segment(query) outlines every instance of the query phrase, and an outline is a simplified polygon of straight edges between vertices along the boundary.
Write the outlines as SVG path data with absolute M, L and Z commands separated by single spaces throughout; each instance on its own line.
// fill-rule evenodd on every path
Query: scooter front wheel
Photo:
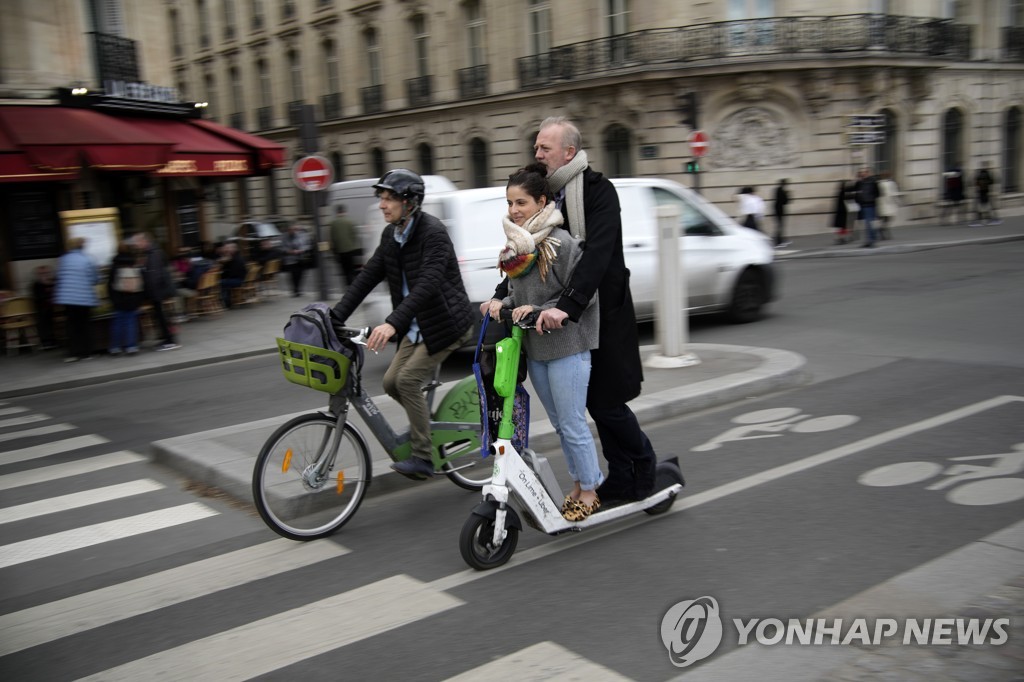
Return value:
M 492 545 L 495 520 L 474 513 L 468 518 L 463 527 L 460 537 L 460 550 L 463 558 L 469 566 L 477 570 L 486 570 L 498 567 L 506 563 L 511 557 L 517 546 L 519 532 L 517 528 L 510 526 L 506 527 L 506 535 L 502 543 L 496 547 Z

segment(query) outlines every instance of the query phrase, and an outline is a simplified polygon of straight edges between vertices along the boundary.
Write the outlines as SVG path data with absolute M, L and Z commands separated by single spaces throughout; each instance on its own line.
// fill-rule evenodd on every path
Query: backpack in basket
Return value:
M 144 284 L 141 269 L 136 267 L 126 266 L 119 266 L 116 272 L 113 284 L 113 289 L 118 292 L 127 293 L 138 293 L 143 290 Z
M 285 340 L 334 351 L 348 358 L 351 364 L 361 367 L 363 356 L 362 348 L 347 339 L 339 339 L 331 322 L 331 307 L 325 303 L 318 302 L 309 304 L 301 310 L 291 314 L 288 322 L 285 326 L 283 336 Z M 348 367 L 340 367 L 334 359 L 324 356 L 310 354 L 311 360 L 333 369 L 336 378 L 340 378 L 342 372 L 348 370 Z M 347 387 L 350 393 L 358 392 L 358 388 L 350 380 Z M 348 378 L 359 376 L 360 371 L 348 371 Z M 322 381 L 326 378 L 318 376 L 319 372 L 314 370 L 312 376 Z

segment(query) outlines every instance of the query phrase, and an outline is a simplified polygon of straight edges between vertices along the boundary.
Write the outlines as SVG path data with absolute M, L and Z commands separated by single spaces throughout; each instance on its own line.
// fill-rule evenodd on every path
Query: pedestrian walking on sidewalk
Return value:
M 878 187 L 877 214 L 879 222 L 878 235 L 881 240 L 892 239 L 891 228 L 898 213 L 900 191 L 888 172 L 884 172 L 879 175 Z
M 747 186 L 741 189 L 738 195 L 738 206 L 741 224 L 746 227 L 760 231 L 762 230 L 762 224 L 765 211 L 765 202 L 757 193 L 755 187 Z
M 943 205 L 940 220 L 942 224 L 948 224 L 951 217 L 954 223 L 959 221 L 966 221 L 964 175 L 958 162 L 943 174 Z
M 993 188 L 997 181 L 995 172 L 990 170 L 988 161 L 982 161 L 981 166 L 974 178 L 976 220 L 971 226 L 981 226 L 986 224 L 995 225 L 1003 222 L 997 217 L 993 192 Z
M 856 218 L 856 210 L 855 208 L 851 217 L 850 203 L 854 203 L 850 197 L 850 192 L 848 184 L 846 180 L 840 180 L 836 197 L 832 221 L 832 227 L 835 231 L 836 238 L 834 243 L 841 245 L 847 243 L 849 232 L 849 221 Z
M 290 273 L 293 297 L 299 297 L 302 293 L 302 282 L 305 271 L 310 265 L 312 256 L 312 241 L 309 235 L 303 227 L 297 224 L 292 224 L 283 239 L 283 249 L 284 253 L 283 262 L 284 268 Z
M 331 246 L 342 273 L 345 285 L 349 286 L 353 283 L 358 272 L 363 252 L 355 223 L 347 216 L 346 207 L 340 203 L 336 208 L 336 216 L 331 223 L 330 236 Z
M 73 362 L 91 358 L 93 340 L 92 333 L 91 310 L 99 304 L 94 286 L 99 282 L 99 273 L 94 263 L 84 250 L 86 239 L 79 237 L 73 237 L 67 243 L 67 252 L 59 258 L 54 295 L 54 304 L 64 306 L 65 324 L 65 332 L 69 353 L 64 362 Z
M 775 189 L 774 196 L 773 209 L 776 227 L 775 236 L 775 247 L 783 247 L 789 245 L 784 236 L 784 226 L 786 215 L 786 207 L 790 201 L 789 191 L 785 188 L 789 180 L 783 177 L 779 182 Z
M 180 348 L 175 339 L 174 333 L 169 323 L 163 304 L 165 300 L 176 294 L 175 287 L 164 252 L 155 243 L 151 234 L 138 232 L 132 239 L 143 260 L 144 300 L 149 303 L 162 340 L 155 350 L 164 351 Z
M 859 207 L 859 218 L 863 221 L 865 230 L 865 241 L 862 245 L 865 249 L 874 247 L 877 237 L 874 225 L 876 218 L 876 207 L 879 194 L 878 183 L 870 168 L 864 167 L 858 171 L 858 176 L 852 188 L 853 197 Z
M 144 301 L 144 282 L 141 265 L 142 261 L 136 248 L 131 240 L 123 240 L 118 248 L 118 252 L 111 265 L 108 275 L 107 286 L 108 294 L 114 313 L 111 321 L 108 353 L 114 357 L 123 354 L 132 355 L 138 352 L 139 323 L 138 318 L 139 310 Z

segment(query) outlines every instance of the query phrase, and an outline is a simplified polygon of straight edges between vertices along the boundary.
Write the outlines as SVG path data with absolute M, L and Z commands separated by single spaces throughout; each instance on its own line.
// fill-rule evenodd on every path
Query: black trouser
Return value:
M 80 358 L 88 358 L 92 353 L 91 306 L 65 305 L 66 332 L 69 357 Z
M 293 294 L 300 294 L 303 275 L 306 269 L 301 261 L 287 266 L 290 273 Z
M 350 285 L 354 282 L 359 270 L 359 260 L 362 255 L 362 250 L 358 249 L 353 251 L 343 252 L 336 252 L 336 258 L 343 275 L 346 284 Z
M 165 312 L 163 308 L 163 301 L 152 299 L 150 302 L 152 309 L 152 313 L 163 344 L 175 344 L 174 336 L 169 326 Z
M 775 244 L 780 245 L 785 241 L 784 236 L 784 228 L 785 214 L 777 212 L 775 215 L 776 228 L 775 239 Z
M 602 408 L 588 407 L 588 411 L 596 425 L 604 457 L 608 463 L 608 478 L 603 488 L 608 496 L 641 499 L 648 496 L 653 490 L 656 455 L 649 439 L 640 426 L 636 416 L 626 404 Z

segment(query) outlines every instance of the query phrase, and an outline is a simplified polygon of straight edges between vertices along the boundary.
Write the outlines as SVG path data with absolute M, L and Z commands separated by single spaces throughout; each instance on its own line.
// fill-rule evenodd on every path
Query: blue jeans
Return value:
M 548 414 L 550 422 L 559 436 L 571 478 L 584 490 L 594 490 L 604 479 L 599 466 L 596 447 L 586 419 L 586 400 L 591 368 L 590 350 L 580 353 L 549 361 L 528 360 L 528 370 L 535 392 Z
M 876 218 L 876 205 L 865 205 L 861 207 L 862 219 L 864 223 L 866 234 L 866 243 L 874 243 L 876 240 L 876 235 L 873 224 Z
M 109 348 L 111 350 L 136 350 L 138 345 L 138 310 L 115 310 L 112 318 Z

